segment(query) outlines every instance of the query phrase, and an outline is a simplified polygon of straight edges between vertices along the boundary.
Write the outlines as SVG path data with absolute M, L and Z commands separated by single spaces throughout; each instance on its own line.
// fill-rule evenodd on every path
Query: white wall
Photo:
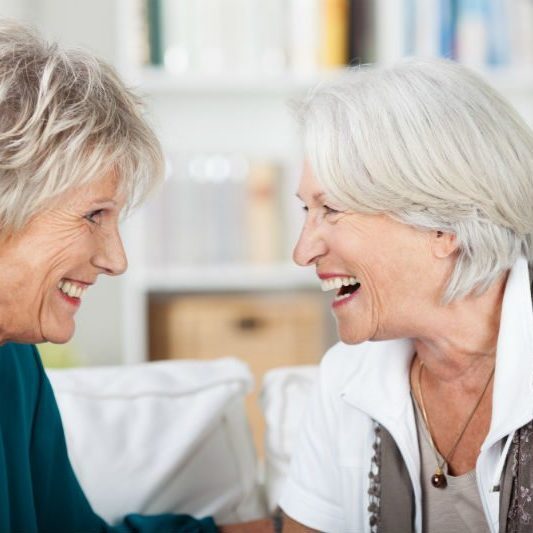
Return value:
M 0 16 L 14 18 L 22 20 L 28 20 L 29 18 L 30 4 L 29 6 L 31 0 L 0 0 Z
M 26 21 L 37 27 L 46 37 L 60 42 L 68 46 L 82 46 L 90 49 L 100 56 L 112 62 L 116 61 L 116 44 L 113 38 L 116 32 L 115 23 L 115 13 L 118 5 L 115 0 L 0 0 L 0 16 Z
M 119 364 L 123 359 L 121 338 L 122 318 L 121 295 L 121 280 L 102 275 L 98 279 L 97 283 L 89 289 L 85 295 L 76 319 L 76 332 L 72 341 L 74 346 L 78 351 L 83 363 L 94 365 Z
M 116 46 L 114 41 L 115 29 L 115 15 L 116 4 L 115 0 L 24 0 L 31 3 L 30 14 L 31 20 L 43 33 L 46 37 L 58 41 L 67 46 L 81 46 L 89 49 L 101 57 L 114 63 Z

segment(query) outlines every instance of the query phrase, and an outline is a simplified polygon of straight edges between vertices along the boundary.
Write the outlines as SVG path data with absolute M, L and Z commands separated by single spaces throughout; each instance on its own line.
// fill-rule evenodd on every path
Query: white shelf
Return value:
M 313 268 L 304 269 L 288 263 L 269 265 L 234 265 L 230 264 L 207 266 L 193 266 L 169 268 L 151 268 L 137 274 L 131 274 L 130 279 L 140 288 L 148 292 L 167 292 L 246 291 L 312 289 L 320 290 L 319 282 Z
M 341 73 L 344 69 L 335 69 L 306 74 L 299 74 L 287 72 L 274 74 L 255 73 L 224 75 L 210 75 L 192 74 L 174 75 L 160 68 L 150 68 L 146 67 L 135 74 L 129 74 L 130 82 L 139 87 L 142 91 L 152 95 L 179 94 L 242 94 L 258 94 L 287 95 L 305 92 L 321 81 L 333 78 Z
M 333 79 L 341 74 L 344 69 L 335 69 L 306 74 L 297 74 L 288 72 L 277 74 L 266 74 L 252 73 L 229 76 L 215 75 L 210 76 L 197 74 L 175 75 L 169 73 L 162 69 L 154 68 L 146 68 L 128 76 L 130 83 L 143 93 L 153 97 L 160 97 L 177 95 L 196 96 L 238 95 L 259 96 L 278 96 L 287 97 L 304 93 L 321 82 Z M 480 74 L 494 87 L 505 94 L 533 94 L 533 67 L 501 67 L 492 69 L 488 68 L 473 68 Z

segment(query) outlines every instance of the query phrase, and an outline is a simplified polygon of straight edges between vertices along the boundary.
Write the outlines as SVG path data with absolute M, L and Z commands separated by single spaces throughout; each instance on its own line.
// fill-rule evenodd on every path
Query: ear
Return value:
M 456 235 L 452 233 L 440 231 L 430 231 L 430 244 L 433 255 L 438 258 L 446 258 L 454 254 L 458 247 L 456 240 Z

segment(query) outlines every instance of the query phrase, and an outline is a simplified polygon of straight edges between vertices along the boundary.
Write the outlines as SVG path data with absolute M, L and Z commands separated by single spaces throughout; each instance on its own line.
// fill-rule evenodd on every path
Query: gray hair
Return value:
M 332 198 L 346 209 L 367 213 L 386 213 L 398 220 L 422 230 L 438 230 L 455 234 L 458 247 L 456 263 L 442 300 L 448 302 L 471 293 L 480 294 L 523 254 L 531 264 L 533 257 L 533 133 L 512 107 L 478 76 L 466 68 L 448 60 L 423 60 L 409 59 L 387 68 L 360 67 L 348 70 L 339 80 L 318 85 L 296 108 L 302 126 L 306 154 L 317 179 Z
M 14 21 L 0 19 L 0 231 L 17 231 L 34 215 L 64 191 L 97 178 L 113 170 L 119 178 L 119 189 L 126 194 L 127 206 L 131 207 L 141 201 L 157 181 L 162 178 L 164 165 L 160 144 L 143 117 L 139 100 L 123 85 L 113 68 L 86 52 L 79 50 L 66 50 L 44 41 L 31 29 Z

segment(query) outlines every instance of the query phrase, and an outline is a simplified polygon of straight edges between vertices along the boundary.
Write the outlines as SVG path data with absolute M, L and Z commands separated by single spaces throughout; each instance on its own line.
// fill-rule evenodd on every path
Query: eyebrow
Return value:
M 325 196 L 325 192 L 321 192 L 319 193 L 315 193 L 312 195 L 312 199 L 315 200 L 320 200 Z M 295 192 L 296 196 L 297 197 L 302 201 L 304 201 L 302 197 L 299 192 Z
M 101 197 L 103 198 L 98 198 L 93 200 L 91 203 L 96 204 L 105 204 L 110 203 L 114 206 L 118 205 L 117 204 L 117 203 L 114 199 L 105 197 Z

